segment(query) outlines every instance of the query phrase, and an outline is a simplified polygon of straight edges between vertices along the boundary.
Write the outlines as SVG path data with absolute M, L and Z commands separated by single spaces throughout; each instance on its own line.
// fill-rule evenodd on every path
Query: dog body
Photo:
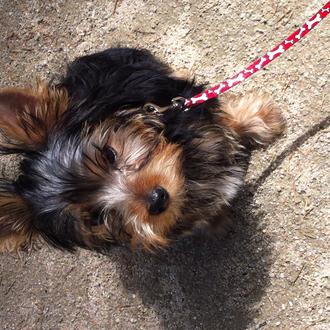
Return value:
M 1 153 L 21 153 L 24 157 L 19 178 L 14 182 L 2 179 L 0 183 L 0 250 L 12 251 L 24 246 L 40 236 L 56 247 L 72 250 L 77 246 L 100 251 L 107 250 L 113 243 L 123 243 L 148 249 L 167 245 L 172 239 L 184 234 L 204 229 L 212 233 L 221 231 L 226 225 L 225 211 L 243 183 L 248 152 L 253 144 L 267 144 L 282 131 L 284 124 L 280 113 L 268 97 L 258 94 L 208 101 L 188 111 L 174 108 L 161 112 L 144 105 L 153 103 L 161 108 L 167 106 L 177 96 L 188 98 L 202 91 L 205 87 L 176 76 L 169 67 L 144 50 L 118 48 L 79 58 L 72 63 L 59 85 L 51 86 L 40 83 L 36 89 L 0 89 L 0 127 L 6 136 L 0 144 Z

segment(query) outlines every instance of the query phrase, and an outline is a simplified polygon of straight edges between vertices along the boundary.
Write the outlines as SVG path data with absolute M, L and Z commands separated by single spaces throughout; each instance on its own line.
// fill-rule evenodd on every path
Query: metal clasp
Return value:
M 170 108 L 173 110 L 181 110 L 186 111 L 186 109 L 184 109 L 184 107 L 186 99 L 183 97 L 176 97 L 172 99 L 171 102 Z
M 143 106 L 142 110 L 148 113 L 161 113 L 165 111 L 170 107 L 167 107 L 169 106 L 161 107 L 152 103 L 147 103 Z
M 181 110 L 185 111 L 189 109 L 184 109 L 184 107 L 186 99 L 183 97 L 176 97 L 171 100 L 171 104 L 169 106 L 161 107 L 152 103 L 147 103 L 143 106 L 142 110 L 148 113 L 162 113 L 168 110 Z

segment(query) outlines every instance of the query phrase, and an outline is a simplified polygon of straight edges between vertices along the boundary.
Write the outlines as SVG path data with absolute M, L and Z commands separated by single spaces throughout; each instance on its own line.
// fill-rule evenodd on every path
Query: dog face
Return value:
M 80 206 L 82 210 L 88 211 L 90 220 L 85 221 L 86 228 L 98 226 L 108 232 L 115 240 L 119 238 L 124 241 L 123 235 L 129 236 L 130 243 L 134 246 L 142 244 L 145 248 L 167 244 L 167 234 L 179 219 L 184 197 L 184 179 L 182 171 L 182 151 L 178 145 L 167 142 L 160 130 L 160 123 L 154 118 L 144 118 L 139 115 L 131 115 L 129 120 L 125 119 L 125 125 L 118 117 L 91 129 L 91 133 L 80 139 L 81 151 L 78 161 L 69 164 L 67 169 L 83 173 L 85 187 L 75 182 L 69 198 L 74 203 Z
M 131 244 L 141 243 L 146 247 L 156 245 L 163 245 L 167 243 L 166 237 L 169 231 L 179 219 L 184 197 L 184 180 L 182 168 L 181 148 L 175 144 L 167 143 L 164 139 L 148 134 L 148 129 L 142 128 L 142 132 L 137 132 L 135 126 L 111 131 L 108 137 L 105 153 L 111 164 L 111 171 L 105 171 L 105 180 L 98 197 L 97 205 L 101 206 L 105 224 L 108 229 L 113 232 L 111 228 L 114 221 L 124 224 L 125 230 L 132 238 Z

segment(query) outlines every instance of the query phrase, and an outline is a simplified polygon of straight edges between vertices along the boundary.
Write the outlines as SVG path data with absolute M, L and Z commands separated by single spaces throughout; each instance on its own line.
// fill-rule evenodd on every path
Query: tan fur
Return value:
M 56 123 L 58 119 L 67 108 L 68 104 L 68 99 L 67 92 L 62 89 L 57 89 L 50 87 L 45 82 L 39 82 L 35 88 L 26 89 L 12 88 L 4 89 L 0 90 L 0 129 L 4 131 L 7 141 L 1 145 L 10 148 L 13 141 L 16 146 L 18 144 L 26 149 L 35 150 L 44 144 L 50 131 Z
M 241 97 L 229 96 L 224 97 L 221 109 L 221 113 L 219 114 L 221 123 L 228 127 L 241 138 L 248 138 L 259 144 L 268 144 L 278 135 L 284 130 L 285 125 L 284 120 L 278 108 L 269 96 L 261 93 L 249 93 Z
M 190 70 L 189 70 L 185 68 L 179 68 L 181 69 L 176 69 L 170 76 L 174 78 L 190 81 L 193 80 L 194 77 Z
M 30 245 L 36 235 L 32 228 L 30 213 L 28 208 L 24 201 L 19 196 L 9 193 L 2 192 L 0 196 L 0 252 L 16 252 Z
M 20 250 L 31 247 L 34 239 L 34 236 L 29 232 L 25 232 L 27 233 L 19 234 L 13 234 L 9 235 L 4 238 L 0 238 L 0 253 L 9 253 L 13 252 L 18 253 Z
M 129 204 L 129 208 L 135 216 L 135 220 L 139 223 L 134 223 L 132 227 L 139 227 L 138 233 L 134 235 L 133 244 L 142 243 L 146 249 L 150 246 L 162 246 L 167 245 L 168 241 L 166 237 L 171 228 L 175 225 L 176 221 L 180 218 L 180 211 L 184 198 L 184 179 L 181 170 L 181 150 L 177 145 L 171 144 L 164 144 L 159 146 L 146 166 L 136 174 L 130 184 L 130 189 L 133 193 L 134 198 Z M 147 196 L 155 186 L 160 186 L 166 189 L 170 196 L 170 203 L 167 209 L 162 213 L 158 215 L 150 215 L 147 210 L 146 200 Z

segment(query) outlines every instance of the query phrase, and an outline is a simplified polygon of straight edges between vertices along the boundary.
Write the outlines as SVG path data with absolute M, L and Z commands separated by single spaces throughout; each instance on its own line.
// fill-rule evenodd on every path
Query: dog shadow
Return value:
M 271 261 L 270 244 L 270 238 L 266 236 L 261 227 L 263 213 L 253 214 L 250 208 L 253 195 L 247 187 L 235 201 L 234 206 L 235 212 L 233 216 L 235 223 L 234 230 L 225 238 L 221 240 L 210 240 L 199 238 L 187 238 L 177 243 L 173 247 L 166 251 L 152 255 L 140 252 L 133 255 L 122 251 L 117 255 L 118 267 L 123 284 L 129 292 L 139 295 L 145 305 L 152 308 L 157 314 L 165 329 L 246 329 L 258 314 L 256 306 L 269 282 L 268 272 Z

